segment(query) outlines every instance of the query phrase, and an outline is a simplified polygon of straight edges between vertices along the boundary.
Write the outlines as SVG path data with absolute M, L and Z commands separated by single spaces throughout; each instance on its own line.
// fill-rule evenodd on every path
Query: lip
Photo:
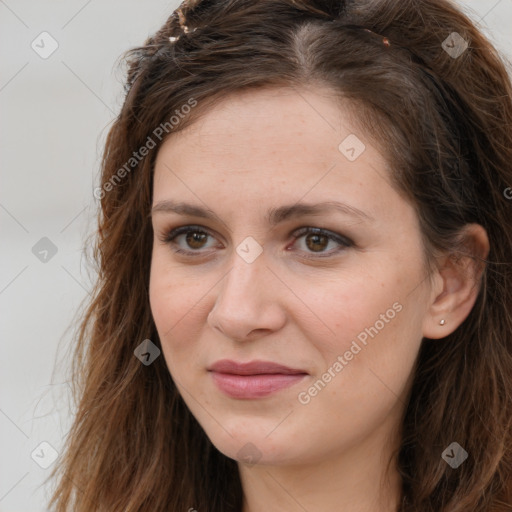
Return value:
M 256 360 L 244 363 L 232 361 L 233 360 L 224 359 L 216 362 L 208 368 L 209 371 L 237 375 L 249 375 L 272 374 L 283 374 L 287 375 L 296 374 L 305 374 L 308 372 L 303 369 L 295 369 L 273 362 L 261 360 Z
M 302 380 L 308 373 L 302 369 L 291 368 L 286 366 L 268 361 L 257 360 L 244 363 L 221 359 L 208 368 L 217 387 L 224 393 L 233 398 L 248 399 L 261 398 L 293 385 Z

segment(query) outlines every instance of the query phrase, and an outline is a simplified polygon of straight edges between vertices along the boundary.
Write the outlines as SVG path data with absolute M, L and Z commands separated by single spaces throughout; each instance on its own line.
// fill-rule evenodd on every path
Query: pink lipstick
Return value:
M 220 360 L 208 368 L 212 375 L 214 382 L 220 390 L 232 398 L 247 399 L 261 398 L 293 385 L 301 380 L 308 374 L 305 370 L 301 369 L 290 368 L 273 362 L 256 360 L 246 363 L 240 363 L 229 360 Z

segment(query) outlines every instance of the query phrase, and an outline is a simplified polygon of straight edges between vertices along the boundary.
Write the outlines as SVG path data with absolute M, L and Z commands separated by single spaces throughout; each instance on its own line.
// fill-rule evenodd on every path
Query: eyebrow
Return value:
M 274 226 L 291 218 L 300 216 L 313 215 L 319 215 L 332 212 L 338 212 L 348 216 L 354 217 L 362 221 L 376 221 L 372 216 L 352 206 L 336 201 L 328 201 L 326 202 L 313 204 L 307 203 L 297 203 L 269 209 L 267 213 L 266 219 L 270 226 Z M 164 200 L 156 203 L 151 209 L 150 216 L 152 216 L 156 213 L 176 213 L 182 215 L 188 215 L 217 221 L 224 224 L 224 221 L 214 212 L 207 208 L 183 202 L 178 202 L 171 200 Z

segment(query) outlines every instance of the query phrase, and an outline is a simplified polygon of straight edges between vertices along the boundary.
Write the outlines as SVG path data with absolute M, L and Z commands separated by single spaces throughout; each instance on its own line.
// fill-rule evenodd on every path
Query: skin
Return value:
M 244 492 L 244 512 L 339 510 L 342 503 L 344 512 L 396 511 L 401 482 L 393 462 L 387 475 L 384 469 L 399 441 L 401 420 L 413 376 L 414 365 L 423 337 L 444 338 L 467 317 L 476 297 L 478 273 L 465 259 L 456 265 L 447 257 L 440 260 L 440 270 L 427 279 L 418 221 L 412 206 L 390 185 L 385 159 L 326 88 L 278 89 L 246 91 L 223 100 L 195 123 L 168 138 L 159 150 L 155 166 L 153 206 L 165 200 L 182 201 L 213 210 L 220 221 L 156 210 L 152 216 L 154 235 L 150 283 L 151 309 L 169 371 L 186 403 L 215 446 L 228 457 L 238 460 Z M 246 362 L 257 358 L 308 371 L 303 381 L 261 399 L 233 399 L 218 390 L 207 367 L 223 358 Z M 370 219 L 334 212 L 290 218 L 272 227 L 265 218 L 268 209 L 299 202 L 316 203 L 335 200 L 362 210 Z M 198 224 L 211 235 L 195 243 L 181 234 L 172 243 L 161 241 L 172 228 Z M 309 226 L 326 229 L 352 240 L 355 245 L 347 246 L 312 235 L 293 235 L 300 228 Z M 365 150 L 352 162 L 337 147 L 351 133 L 365 144 Z M 264 251 L 250 264 L 235 251 L 247 236 L 254 238 Z M 381 322 L 385 324 L 349 361 L 344 356 L 360 333 Z M 484 258 L 489 247 L 484 229 L 473 224 L 467 228 L 475 251 Z M 331 380 L 312 397 L 308 391 L 331 367 Z M 346 363 L 340 372 L 332 368 L 340 355 Z M 196 252 L 199 256 L 176 254 L 172 247 Z M 243 462 L 248 453 L 253 463 Z M 395 315 L 386 314 L 395 305 Z

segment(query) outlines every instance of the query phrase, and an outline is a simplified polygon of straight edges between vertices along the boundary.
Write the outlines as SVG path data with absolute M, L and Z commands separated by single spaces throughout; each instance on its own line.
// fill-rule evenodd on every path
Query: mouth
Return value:
M 244 399 L 252 399 L 265 397 L 296 384 L 308 375 L 307 371 L 303 369 L 292 368 L 268 361 L 253 361 L 246 363 L 241 363 L 228 360 L 220 360 L 207 369 L 211 374 L 214 381 L 220 391 L 233 398 Z

